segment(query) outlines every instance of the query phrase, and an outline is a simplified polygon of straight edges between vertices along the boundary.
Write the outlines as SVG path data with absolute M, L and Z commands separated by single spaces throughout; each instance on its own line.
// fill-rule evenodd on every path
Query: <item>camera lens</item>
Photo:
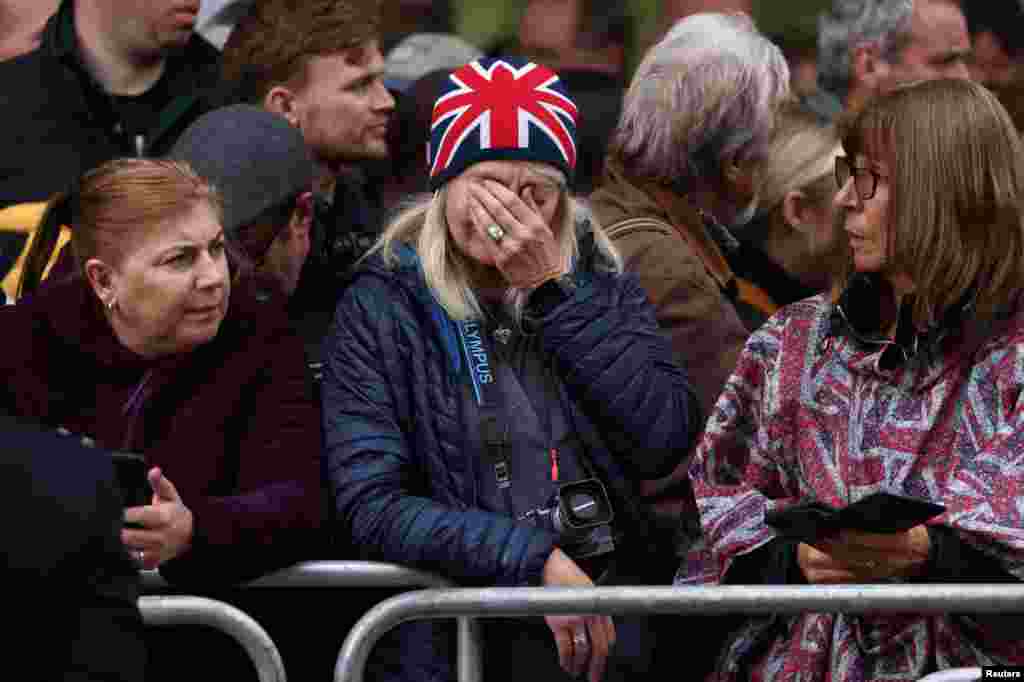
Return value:
M 595 520 L 598 516 L 600 510 L 596 499 L 591 495 L 583 493 L 577 493 L 570 496 L 568 500 L 570 509 L 573 516 L 580 521 L 585 522 L 589 522 Z

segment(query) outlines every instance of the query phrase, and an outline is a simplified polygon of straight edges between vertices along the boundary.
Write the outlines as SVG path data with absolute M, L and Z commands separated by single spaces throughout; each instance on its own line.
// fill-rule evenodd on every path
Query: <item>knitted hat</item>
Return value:
M 541 65 L 514 58 L 487 58 L 472 62 L 454 71 L 445 82 L 434 106 L 428 150 L 428 171 L 431 190 L 435 190 L 473 164 L 489 160 L 522 160 L 548 163 L 562 170 L 571 182 L 577 159 L 576 134 L 578 111 L 563 83 L 553 71 Z
M 314 163 L 301 133 L 281 116 L 251 105 L 233 105 L 209 112 L 193 122 L 177 141 L 169 153 L 169 158 L 189 163 L 195 171 L 219 191 L 224 202 L 223 223 L 225 231 L 232 235 L 271 208 L 301 192 L 313 190 Z

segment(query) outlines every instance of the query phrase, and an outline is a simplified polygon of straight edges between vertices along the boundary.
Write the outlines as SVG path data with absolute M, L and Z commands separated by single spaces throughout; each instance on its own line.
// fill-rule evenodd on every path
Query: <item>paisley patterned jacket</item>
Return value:
M 881 489 L 943 503 L 947 512 L 929 522 L 945 526 L 961 543 L 995 561 L 1009 580 L 1024 578 L 1024 459 L 1024 300 L 1020 299 L 994 320 L 980 322 L 966 305 L 925 333 L 909 332 L 902 318 L 894 342 L 864 333 L 878 307 L 869 297 L 844 296 L 837 305 L 822 294 L 783 309 L 751 336 L 711 416 L 689 472 L 700 513 L 700 529 L 695 528 L 676 581 L 681 584 L 721 583 L 733 562 L 777 539 L 764 519 L 767 512 L 814 499 L 839 508 Z M 730 637 L 712 680 L 868 680 L 916 680 L 929 672 L 950 667 L 1024 663 L 1024 644 L 1019 629 L 994 618 L 967 616 L 805 614 L 750 619 Z M 941 578 L 927 574 L 916 580 L 927 582 Z

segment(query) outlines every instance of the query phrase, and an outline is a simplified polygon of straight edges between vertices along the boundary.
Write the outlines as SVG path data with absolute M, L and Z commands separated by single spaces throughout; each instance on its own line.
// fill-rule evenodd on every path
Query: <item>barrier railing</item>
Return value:
M 335 682 L 362 682 L 364 667 L 370 651 L 384 633 L 403 622 L 427 619 L 474 616 L 503 617 L 577 613 L 611 615 L 634 613 L 661 614 L 789 613 L 808 612 L 877 613 L 938 613 L 961 612 L 984 614 L 1024 613 L 1024 584 L 931 584 L 887 585 L 655 587 L 431 589 L 399 595 L 382 602 L 366 613 L 349 632 L 339 655 L 335 670 Z
M 241 588 L 382 588 L 389 589 L 418 588 L 444 588 L 453 587 L 453 583 L 436 575 L 389 563 L 352 561 L 312 561 L 299 564 L 267 575 L 245 584 Z M 457 669 L 459 682 L 482 682 L 482 669 L 479 625 L 470 617 L 458 617 L 457 622 Z M 145 571 L 142 575 L 143 591 L 153 591 L 171 587 L 156 571 Z
M 235 639 L 244 649 L 256 668 L 260 682 L 286 682 L 286 674 L 279 651 L 265 630 L 252 618 L 240 610 L 228 604 L 210 599 L 191 596 L 144 596 L 139 598 L 139 607 L 146 626 L 201 625 L 220 630 Z

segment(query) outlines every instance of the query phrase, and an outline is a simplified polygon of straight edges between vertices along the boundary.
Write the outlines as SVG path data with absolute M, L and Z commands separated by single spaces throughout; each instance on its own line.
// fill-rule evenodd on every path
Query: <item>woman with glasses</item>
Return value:
M 853 117 L 843 129 L 844 156 L 836 162 L 837 206 L 851 243 L 851 272 L 834 291 L 785 308 L 752 336 L 710 419 L 690 470 L 700 516 L 676 581 L 685 584 L 743 583 L 790 584 L 946 582 L 1016 582 L 1024 577 L 1024 513 L 1018 504 L 1024 483 L 1024 396 L 1021 391 L 1024 374 L 1024 149 L 1004 109 L 987 89 L 967 81 L 940 80 L 908 86 L 881 97 Z M 1024 645 L 1019 628 L 991 616 L 968 614 L 916 615 L 908 603 L 908 614 L 809 614 L 750 617 L 739 623 L 721 654 L 714 680 L 800 680 L 916 680 L 931 672 L 952 667 L 1024 664 Z M 889 493 L 940 506 L 919 517 L 900 513 L 803 529 L 783 520 L 827 516 L 874 493 Z

